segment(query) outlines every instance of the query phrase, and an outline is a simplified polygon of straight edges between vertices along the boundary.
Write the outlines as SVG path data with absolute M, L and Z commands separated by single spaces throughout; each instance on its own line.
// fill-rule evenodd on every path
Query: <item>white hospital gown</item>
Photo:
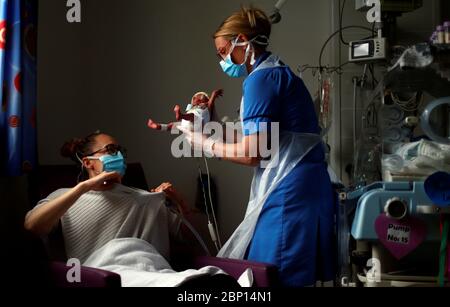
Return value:
M 137 238 L 148 242 L 157 249 L 162 256 L 168 259 L 170 251 L 169 246 L 169 225 L 174 219 L 165 206 L 165 195 L 161 193 L 149 193 L 145 191 L 129 188 L 122 185 L 116 185 L 112 190 L 103 192 L 93 191 L 83 194 L 61 219 L 63 233 L 67 257 L 79 259 L 82 264 L 88 257 L 114 239 L 129 238 Z M 53 193 L 45 199 L 39 202 L 37 208 L 69 191 L 68 189 L 62 189 Z

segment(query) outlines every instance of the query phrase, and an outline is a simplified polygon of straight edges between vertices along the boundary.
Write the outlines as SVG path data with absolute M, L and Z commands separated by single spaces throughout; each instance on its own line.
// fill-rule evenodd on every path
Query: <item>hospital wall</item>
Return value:
M 128 148 L 130 161 L 138 161 L 143 164 L 150 186 L 154 187 L 164 181 L 172 181 L 192 204 L 196 198 L 197 178 L 197 161 L 190 159 L 174 159 L 171 153 L 172 136 L 148 130 L 145 125 L 149 116 L 161 122 L 174 120 L 172 109 L 175 104 L 186 105 L 194 92 L 223 88 L 226 96 L 218 102 L 217 110 L 220 116 L 236 117 L 241 95 L 241 81 L 228 78 L 221 72 L 211 36 L 222 20 L 240 7 L 241 1 L 217 0 L 173 0 L 159 1 L 137 0 L 106 0 L 82 1 L 82 24 L 67 24 L 65 1 L 40 0 L 39 49 L 39 155 L 41 164 L 61 164 L 70 163 L 59 156 L 59 148 L 67 138 L 85 135 L 98 129 L 116 136 L 121 143 Z M 320 47 L 331 31 L 331 18 L 330 1 L 289 1 L 283 16 L 283 22 L 274 27 L 272 38 L 272 50 L 280 55 L 294 69 L 303 64 L 316 65 Z M 252 173 L 252 169 L 213 160 L 210 168 L 217 187 L 219 221 L 223 238 L 228 238 L 243 218 L 248 199 Z M 261 8 L 271 11 L 275 1 L 265 0 L 252 2 Z M 313 95 L 317 90 L 317 85 L 312 76 L 308 75 L 304 78 Z

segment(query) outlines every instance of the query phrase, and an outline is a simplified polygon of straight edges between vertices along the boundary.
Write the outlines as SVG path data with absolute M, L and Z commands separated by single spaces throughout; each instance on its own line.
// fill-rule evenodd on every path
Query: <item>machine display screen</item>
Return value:
M 370 55 L 370 44 L 368 41 L 367 43 L 357 44 L 353 45 L 353 56 L 354 58 L 367 57 Z

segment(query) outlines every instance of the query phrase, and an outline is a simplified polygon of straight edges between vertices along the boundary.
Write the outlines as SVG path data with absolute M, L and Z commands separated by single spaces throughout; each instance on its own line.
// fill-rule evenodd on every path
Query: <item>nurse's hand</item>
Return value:
M 188 128 L 181 126 L 178 127 L 178 131 L 179 130 L 184 133 L 186 139 L 194 150 L 200 149 L 198 150 L 200 150 L 207 155 L 211 157 L 215 157 L 214 149 L 215 141 L 205 135 L 201 133 L 195 132 L 191 130 Z

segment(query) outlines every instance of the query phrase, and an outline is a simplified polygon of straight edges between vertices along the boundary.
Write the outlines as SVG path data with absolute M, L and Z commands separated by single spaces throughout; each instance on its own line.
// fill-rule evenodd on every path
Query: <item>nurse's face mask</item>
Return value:
M 226 74 L 233 78 L 237 78 L 244 77 L 248 76 L 248 70 L 246 64 L 249 55 L 252 48 L 251 41 L 238 43 L 239 37 L 238 37 L 232 41 L 232 46 L 230 51 L 226 58 L 220 62 L 221 67 Z M 247 46 L 245 53 L 245 57 L 243 63 L 237 64 L 233 62 L 231 56 L 233 52 L 236 47 L 242 47 Z M 254 51 L 253 53 L 251 65 L 255 64 L 254 55 Z
M 114 144 L 110 144 L 99 150 L 89 155 L 86 159 L 93 160 L 98 160 L 102 163 L 104 172 L 117 172 L 123 177 L 125 174 L 127 166 L 125 160 L 126 151 L 123 147 Z M 105 152 L 105 155 L 97 157 L 93 155 Z

